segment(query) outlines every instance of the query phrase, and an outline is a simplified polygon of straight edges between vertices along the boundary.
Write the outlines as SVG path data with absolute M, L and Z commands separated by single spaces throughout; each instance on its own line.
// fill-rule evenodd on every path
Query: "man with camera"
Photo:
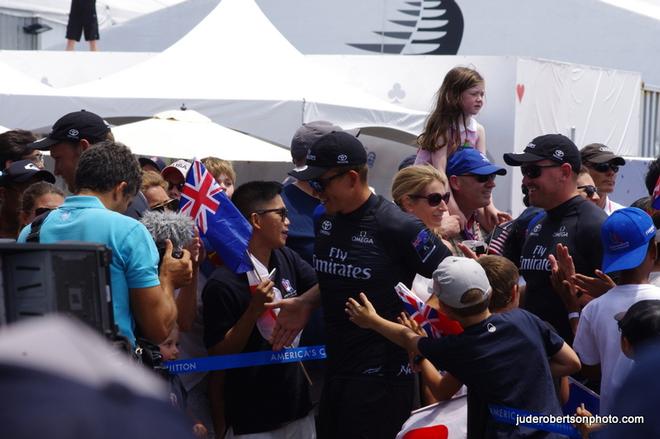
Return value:
M 126 146 L 107 140 L 87 149 L 80 156 L 75 175 L 76 194 L 67 198 L 61 207 L 38 219 L 21 231 L 18 242 L 53 243 L 63 241 L 76 241 L 100 243 L 105 245 L 113 252 L 110 267 L 114 318 L 120 333 L 134 346 L 136 342 L 135 331 L 137 325 L 142 336 L 157 344 L 166 339 L 175 324 L 177 312 L 173 296 L 174 290 L 190 282 L 192 277 L 190 253 L 185 249 L 181 259 L 173 259 L 172 246 L 169 241 L 159 273 L 158 268 L 159 255 L 155 243 L 145 227 L 137 221 L 122 214 L 139 191 L 141 183 L 141 170 L 138 162 Z

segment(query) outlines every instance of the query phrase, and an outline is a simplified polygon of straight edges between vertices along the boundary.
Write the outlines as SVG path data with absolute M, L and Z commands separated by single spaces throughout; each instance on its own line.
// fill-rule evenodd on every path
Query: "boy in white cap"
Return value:
M 579 370 L 580 364 L 576 354 L 551 327 L 527 311 L 515 309 L 503 314 L 491 314 L 488 309 L 491 288 L 483 268 L 475 260 L 458 257 L 448 257 L 443 260 L 433 274 L 433 292 L 438 298 L 441 310 L 464 327 L 464 333 L 433 339 L 421 336 L 407 327 L 381 318 L 363 293 L 359 294 L 362 305 L 352 298 L 346 303 L 346 311 L 353 322 L 363 328 L 374 330 L 395 343 L 430 360 L 437 367 L 450 373 L 468 386 L 469 392 L 476 392 L 482 401 L 487 403 L 492 412 L 494 405 L 538 414 L 558 416 L 562 414 L 551 377 L 569 376 Z M 527 427 L 498 423 L 491 415 L 481 419 L 485 424 L 485 437 L 527 437 L 532 431 Z M 533 437 L 553 438 L 561 436 L 539 431 Z

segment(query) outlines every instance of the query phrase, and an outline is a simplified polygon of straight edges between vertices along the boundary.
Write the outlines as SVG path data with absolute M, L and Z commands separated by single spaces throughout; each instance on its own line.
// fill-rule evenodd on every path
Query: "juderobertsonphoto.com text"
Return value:
M 640 424 L 644 423 L 644 416 L 625 416 L 619 417 L 615 415 L 607 415 L 603 416 L 597 415 L 588 416 L 566 415 L 561 416 L 547 415 L 528 415 L 524 416 L 516 415 L 515 425 L 518 426 L 546 424 L 626 424 Z

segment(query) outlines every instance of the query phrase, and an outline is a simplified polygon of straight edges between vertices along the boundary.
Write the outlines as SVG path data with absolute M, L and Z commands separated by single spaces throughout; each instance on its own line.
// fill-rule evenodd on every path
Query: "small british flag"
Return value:
M 440 313 L 429 305 L 425 303 L 402 283 L 398 283 L 395 287 L 395 291 L 402 301 L 407 314 L 422 327 L 429 337 L 437 338 L 444 335 L 455 334 L 460 334 L 463 330 L 459 323 Z
M 206 233 L 208 226 L 208 215 L 214 215 L 220 206 L 220 199 L 218 195 L 222 192 L 222 189 L 211 174 L 206 169 L 200 161 L 195 160 L 188 172 L 184 188 L 183 187 L 180 211 L 194 219 L 201 233 Z
M 218 253 L 226 266 L 236 273 L 243 273 L 253 269 L 252 263 L 247 255 L 247 248 L 252 232 L 252 228 L 245 218 L 231 202 L 217 182 L 200 161 L 196 160 L 188 171 L 185 184 L 182 193 L 180 211 L 193 218 L 200 231 L 200 236 L 208 241 L 212 250 Z

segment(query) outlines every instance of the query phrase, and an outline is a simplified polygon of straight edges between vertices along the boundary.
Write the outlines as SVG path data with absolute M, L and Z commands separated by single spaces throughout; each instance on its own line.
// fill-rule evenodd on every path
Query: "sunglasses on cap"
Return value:
M 496 176 L 496 174 L 477 175 L 478 174 L 466 174 L 463 176 L 467 176 L 475 178 L 479 183 L 484 183 L 495 180 Z
M 336 174 L 329 177 L 323 178 L 311 179 L 307 181 L 315 192 L 319 193 L 323 193 L 332 180 L 344 175 L 351 171 L 351 169 L 348 169 Z
M 151 207 L 150 206 L 150 211 L 154 211 L 163 212 L 166 210 L 176 212 L 178 208 L 179 202 L 179 200 L 175 199 L 170 199 L 163 202 L 157 204 Z
M 522 175 L 528 178 L 533 179 L 538 178 L 542 173 L 544 168 L 553 168 L 562 166 L 563 165 L 558 163 L 556 164 L 542 165 L 534 164 L 530 164 L 521 166 L 521 171 Z
M 619 166 L 614 164 L 610 162 L 605 162 L 607 163 L 598 163 L 600 164 L 589 163 L 588 166 L 596 171 L 600 173 L 605 173 L 611 170 L 612 172 L 617 173 L 619 169 Z
M 278 214 L 281 218 L 282 221 L 285 221 L 288 216 L 288 210 L 285 206 L 281 208 L 256 210 L 254 213 L 261 215 L 268 213 L 274 213 Z
M 581 185 L 583 186 L 578 186 L 577 189 L 584 190 L 584 191 L 589 198 L 593 197 L 597 192 L 597 188 L 595 186 L 591 185 Z
M 427 195 L 409 195 L 410 198 L 415 199 L 424 199 L 428 202 L 429 206 L 434 207 L 440 205 L 441 202 L 448 203 L 451 197 L 451 192 L 447 192 L 443 194 L 438 193 L 434 193 Z

